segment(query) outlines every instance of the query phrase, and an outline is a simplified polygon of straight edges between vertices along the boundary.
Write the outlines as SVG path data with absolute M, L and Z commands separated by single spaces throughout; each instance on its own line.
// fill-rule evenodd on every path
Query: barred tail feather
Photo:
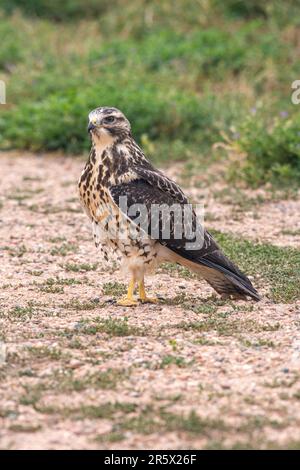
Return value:
M 203 278 L 220 294 L 226 296 L 231 296 L 243 298 L 248 296 L 257 301 L 262 299 L 246 275 L 239 270 L 221 251 L 216 252 L 206 257 L 202 257 L 198 259 L 191 259 L 190 253 L 186 252 L 186 257 L 181 253 L 173 253 L 173 261 L 174 261 L 188 268 Z

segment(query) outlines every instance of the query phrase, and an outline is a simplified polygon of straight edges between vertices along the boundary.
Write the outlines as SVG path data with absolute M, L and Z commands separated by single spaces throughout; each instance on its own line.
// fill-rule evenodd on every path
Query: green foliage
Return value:
M 277 302 L 290 303 L 300 298 L 300 254 L 299 250 L 291 248 L 283 248 L 267 244 L 258 244 L 245 240 L 239 240 L 228 234 L 212 231 L 215 237 L 228 257 L 238 264 L 241 269 L 245 271 L 250 275 L 264 278 L 264 284 L 270 285 L 270 291 L 268 295 L 273 301 Z
M 0 5 L 6 13 L 11 13 L 16 9 L 20 9 L 26 14 L 35 17 L 42 17 L 57 21 L 66 21 L 80 18 L 102 14 L 107 8 L 109 4 L 109 0 L 85 0 L 84 2 L 81 0 L 65 0 L 62 2 L 58 0 L 1 0 Z
M 230 175 L 256 186 L 271 181 L 289 181 L 299 179 L 298 125 L 300 120 L 294 109 L 288 120 L 279 118 L 270 125 L 270 117 L 260 114 L 248 117 L 250 108 L 262 105 L 274 116 L 288 107 L 287 87 L 300 73 L 297 55 L 297 24 L 300 8 L 296 0 L 284 2 L 274 0 L 243 2 L 239 0 L 209 0 L 205 2 L 189 0 L 184 2 L 143 0 L 117 0 L 111 4 L 106 0 L 68 0 L 64 2 L 40 0 L 0 0 L 0 7 L 8 16 L 0 16 L 0 68 L 6 84 L 8 105 L 0 109 L 0 149 L 15 148 L 37 150 L 60 150 L 73 153 L 87 151 L 90 145 L 86 129 L 88 112 L 98 106 L 116 106 L 125 112 L 132 124 L 134 136 L 142 145 L 149 157 L 158 163 L 177 160 L 208 162 L 212 145 L 220 141 L 234 129 L 240 134 L 234 141 L 234 149 L 246 156 L 242 165 L 234 163 L 234 172 L 230 167 Z
M 226 0 L 226 2 L 219 0 L 213 0 L 214 5 L 221 10 L 227 16 L 235 18 L 245 18 L 245 19 L 257 17 L 265 19 L 269 18 L 284 24 L 287 21 L 291 21 L 293 18 L 293 13 L 297 13 L 299 5 L 298 0 L 288 0 L 284 2 L 280 0 L 264 0 L 264 2 L 257 0 L 246 1 L 242 0 Z
M 188 139 L 193 134 L 194 138 L 211 143 L 218 137 L 218 123 L 215 119 L 221 104 L 216 102 L 209 96 L 202 100 L 196 100 L 191 94 L 169 90 L 159 90 L 153 84 L 145 83 L 140 90 L 134 80 L 125 87 L 125 83 L 120 79 L 118 84 L 114 84 L 108 81 L 103 83 L 96 83 L 87 88 L 71 89 L 63 93 L 55 93 L 38 102 L 27 101 L 19 105 L 17 110 L 13 109 L 7 112 L 0 120 L 0 131 L 3 135 L 2 146 L 6 147 L 53 150 L 61 149 L 71 152 L 77 153 L 89 148 L 90 144 L 86 129 L 88 112 L 98 105 L 104 105 L 115 106 L 125 110 L 127 116 L 132 123 L 133 133 L 137 139 L 141 139 L 142 135 L 147 134 L 152 140 L 160 137 Z
M 247 183 L 253 186 L 258 186 L 269 181 L 276 183 L 284 184 L 297 183 L 300 179 L 300 113 L 295 113 L 290 119 L 287 112 L 283 112 L 269 123 L 264 117 L 254 115 L 248 118 L 240 127 L 240 135 L 235 145 L 236 150 L 245 154 L 244 158 L 239 159 L 239 166 L 235 160 L 231 170 L 231 176 L 236 179 L 241 177 L 247 181 Z
M 0 71 L 4 69 L 9 70 L 11 66 L 18 62 L 22 59 L 23 49 L 20 35 L 18 30 L 15 30 L 10 22 L 0 16 L 0 35 L 1 39 L 0 50 Z
M 275 58 L 284 52 L 284 48 L 279 42 L 277 36 L 271 32 L 262 36 L 258 42 L 255 37 L 260 29 L 262 23 L 253 21 L 242 27 L 233 35 L 228 31 L 223 31 L 218 28 L 211 27 L 203 30 L 183 34 L 170 29 L 166 29 L 147 34 L 138 42 L 133 38 L 124 41 L 116 40 L 109 42 L 102 47 L 91 51 L 90 56 L 91 61 L 109 61 L 111 66 L 115 65 L 123 67 L 127 65 L 134 66 L 138 65 L 151 72 L 162 69 L 167 70 L 172 69 L 178 72 L 183 71 L 187 73 L 197 74 L 205 76 L 222 77 L 223 73 L 230 72 L 237 73 L 244 69 L 261 67 L 262 60 L 268 57 Z M 249 40 L 252 44 L 252 48 L 248 48 Z

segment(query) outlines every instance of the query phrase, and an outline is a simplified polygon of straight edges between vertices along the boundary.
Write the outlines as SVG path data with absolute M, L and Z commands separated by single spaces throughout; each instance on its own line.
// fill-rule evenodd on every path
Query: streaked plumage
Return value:
M 139 283 L 139 292 L 141 301 L 155 301 L 146 296 L 144 288 L 144 275 L 155 268 L 160 262 L 169 261 L 184 265 L 201 276 L 221 295 L 240 297 L 249 296 L 256 300 L 261 299 L 250 281 L 224 254 L 208 232 L 202 229 L 204 237 L 204 244 L 200 250 L 186 250 L 186 238 L 176 239 L 172 233 L 168 239 L 164 238 L 162 229 L 163 221 L 160 217 L 158 235 L 155 239 L 150 237 L 150 221 L 146 228 L 148 233 L 146 237 L 140 227 L 134 222 L 135 218 L 131 217 L 120 208 L 120 197 L 127 196 L 128 206 L 135 204 L 145 204 L 151 221 L 151 208 L 153 204 L 164 204 L 171 206 L 175 203 L 182 205 L 187 204 L 188 200 L 178 185 L 152 166 L 132 137 L 130 123 L 122 113 L 115 108 L 97 108 L 89 114 L 89 131 L 92 137 L 92 146 L 88 161 L 82 173 L 79 183 L 80 198 L 84 208 L 92 223 L 96 245 L 100 244 L 106 260 L 113 253 L 117 253 L 131 276 L 131 280 L 127 297 L 118 303 L 125 305 L 136 305 L 133 294 L 136 283 Z M 126 239 L 117 235 L 120 227 L 127 227 L 129 235 Z M 139 235 L 135 238 L 129 234 L 133 227 Z M 196 227 L 196 215 L 193 214 L 192 224 Z

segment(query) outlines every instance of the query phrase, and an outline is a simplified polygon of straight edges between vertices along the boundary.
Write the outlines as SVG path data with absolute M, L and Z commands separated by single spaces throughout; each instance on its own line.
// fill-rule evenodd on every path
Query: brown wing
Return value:
M 134 205 L 142 205 L 146 208 L 145 217 L 139 219 L 139 223 L 151 238 L 157 239 L 160 243 L 187 260 L 216 270 L 224 274 L 227 285 L 230 284 L 233 290 L 242 295 L 251 295 L 254 299 L 259 300 L 259 296 L 249 280 L 222 252 L 220 248 L 213 238 L 210 233 L 196 223 L 196 216 L 193 211 L 191 224 L 194 231 L 197 229 L 201 231 L 198 241 L 203 240 L 200 249 L 187 249 L 188 244 L 196 242 L 196 237 L 192 238 L 187 238 L 184 230 L 184 221 L 178 218 L 176 212 L 170 211 L 168 220 L 166 220 L 162 211 L 156 212 L 153 218 L 153 212 L 155 207 L 163 205 L 170 207 L 177 203 L 182 207 L 187 203 L 187 199 L 175 183 L 173 186 L 170 182 L 159 175 L 157 186 L 148 182 L 143 179 L 138 179 L 125 184 L 116 185 L 110 188 L 111 195 L 115 203 L 120 207 L 119 201 L 121 197 L 127 196 L 127 203 L 128 209 Z M 132 215 L 126 214 L 133 222 L 136 222 L 136 215 Z M 181 231 L 181 237 L 178 237 L 178 224 L 180 225 Z M 170 230 L 165 230 L 168 222 Z M 150 177 L 154 178 L 153 173 Z M 184 202 L 177 202 L 184 200 Z

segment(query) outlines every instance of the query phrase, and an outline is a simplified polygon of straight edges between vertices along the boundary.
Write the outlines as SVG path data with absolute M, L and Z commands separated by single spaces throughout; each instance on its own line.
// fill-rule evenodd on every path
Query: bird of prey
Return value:
M 84 209 L 91 221 L 96 245 L 100 245 L 106 261 L 112 253 L 118 255 L 122 265 L 130 276 L 130 280 L 127 295 L 118 301 L 119 306 L 136 306 L 138 302 L 134 295 L 137 285 L 140 302 L 157 302 L 157 299 L 148 297 L 145 291 L 144 276 L 149 272 L 154 270 L 157 265 L 163 262 L 177 263 L 186 267 L 203 278 L 223 297 L 245 298 L 249 297 L 257 301 L 261 298 L 248 278 L 225 256 L 209 232 L 197 223 L 197 215 L 192 210 L 190 228 L 201 233 L 202 243 L 195 247 L 188 244 L 197 233 L 188 238 L 185 231 L 175 234 L 177 224 L 174 215 L 169 216 L 169 232 L 164 230 L 167 218 L 159 212 L 158 216 L 152 218 L 152 212 L 162 205 L 169 208 L 174 204 L 180 207 L 188 205 L 188 199 L 178 185 L 158 170 L 149 162 L 141 149 L 132 136 L 130 122 L 120 110 L 112 107 L 99 107 L 89 113 L 88 131 L 91 137 L 92 145 L 88 160 L 79 180 L 79 189 L 80 199 Z M 126 208 L 138 205 L 145 208 L 143 217 L 138 218 Z M 126 197 L 126 207 L 122 201 Z

